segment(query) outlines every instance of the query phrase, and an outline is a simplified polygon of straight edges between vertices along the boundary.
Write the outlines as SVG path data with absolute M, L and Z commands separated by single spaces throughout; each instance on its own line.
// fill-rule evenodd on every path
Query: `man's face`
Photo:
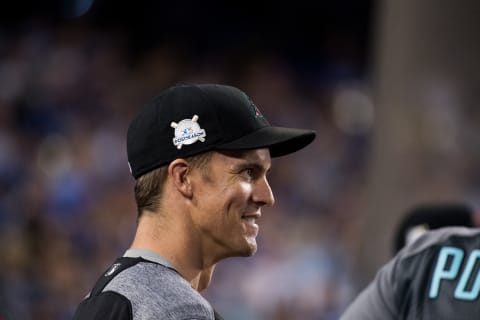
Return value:
M 203 255 L 212 255 L 212 259 L 218 260 L 231 256 L 249 256 L 255 253 L 257 249 L 256 237 L 259 229 L 257 222 L 261 214 L 261 207 L 274 204 L 274 198 L 266 176 L 271 164 L 269 149 L 256 149 L 252 150 L 213 152 L 205 173 L 201 173 L 197 170 L 192 177 L 195 182 L 193 186 L 193 199 L 194 211 L 192 217 L 195 227 L 199 232 Z

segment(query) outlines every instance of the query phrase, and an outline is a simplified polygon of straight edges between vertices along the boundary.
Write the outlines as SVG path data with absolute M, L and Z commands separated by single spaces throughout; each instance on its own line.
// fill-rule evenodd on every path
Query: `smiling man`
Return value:
M 257 251 L 258 220 L 261 216 L 263 207 L 274 205 L 274 197 L 267 178 L 272 158 L 292 153 L 308 145 L 315 137 L 315 131 L 271 126 L 246 94 L 235 87 L 215 84 L 180 85 L 167 89 L 145 106 L 130 124 L 127 136 L 127 151 L 131 172 L 136 181 L 134 192 L 138 210 L 137 230 L 130 248 L 107 269 L 77 309 L 74 319 L 130 320 L 163 319 L 217 319 L 221 318 L 199 292 L 209 285 L 216 263 L 228 257 L 253 255 Z

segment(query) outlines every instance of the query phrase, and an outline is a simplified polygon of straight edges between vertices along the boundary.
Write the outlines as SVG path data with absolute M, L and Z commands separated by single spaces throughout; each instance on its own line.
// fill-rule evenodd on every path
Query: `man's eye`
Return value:
M 255 170 L 252 168 L 245 168 L 243 171 L 244 174 L 248 177 L 253 177 L 255 173 Z

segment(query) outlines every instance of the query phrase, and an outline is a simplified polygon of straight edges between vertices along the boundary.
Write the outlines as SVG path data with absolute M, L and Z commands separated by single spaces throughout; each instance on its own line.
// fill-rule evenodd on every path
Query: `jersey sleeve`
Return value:
M 375 278 L 356 298 L 347 308 L 340 318 L 340 320 L 391 320 L 396 319 L 395 294 L 395 279 L 396 259 L 393 259 L 381 268 L 377 273 Z
M 117 293 L 109 291 L 107 291 L 95 296 L 86 298 L 78 307 L 74 315 L 73 320 L 133 320 L 132 307 L 130 301 L 125 297 Z

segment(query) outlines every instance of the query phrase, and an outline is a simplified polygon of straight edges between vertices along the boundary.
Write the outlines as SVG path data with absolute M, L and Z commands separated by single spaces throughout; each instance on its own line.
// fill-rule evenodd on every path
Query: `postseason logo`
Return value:
M 175 129 L 174 133 L 175 137 L 173 139 L 173 144 L 179 149 L 181 149 L 183 145 L 189 145 L 194 143 L 197 141 L 205 142 L 206 133 L 204 129 L 201 129 L 197 121 L 199 117 L 195 115 L 190 119 L 184 119 L 178 123 L 172 122 L 171 127 Z

